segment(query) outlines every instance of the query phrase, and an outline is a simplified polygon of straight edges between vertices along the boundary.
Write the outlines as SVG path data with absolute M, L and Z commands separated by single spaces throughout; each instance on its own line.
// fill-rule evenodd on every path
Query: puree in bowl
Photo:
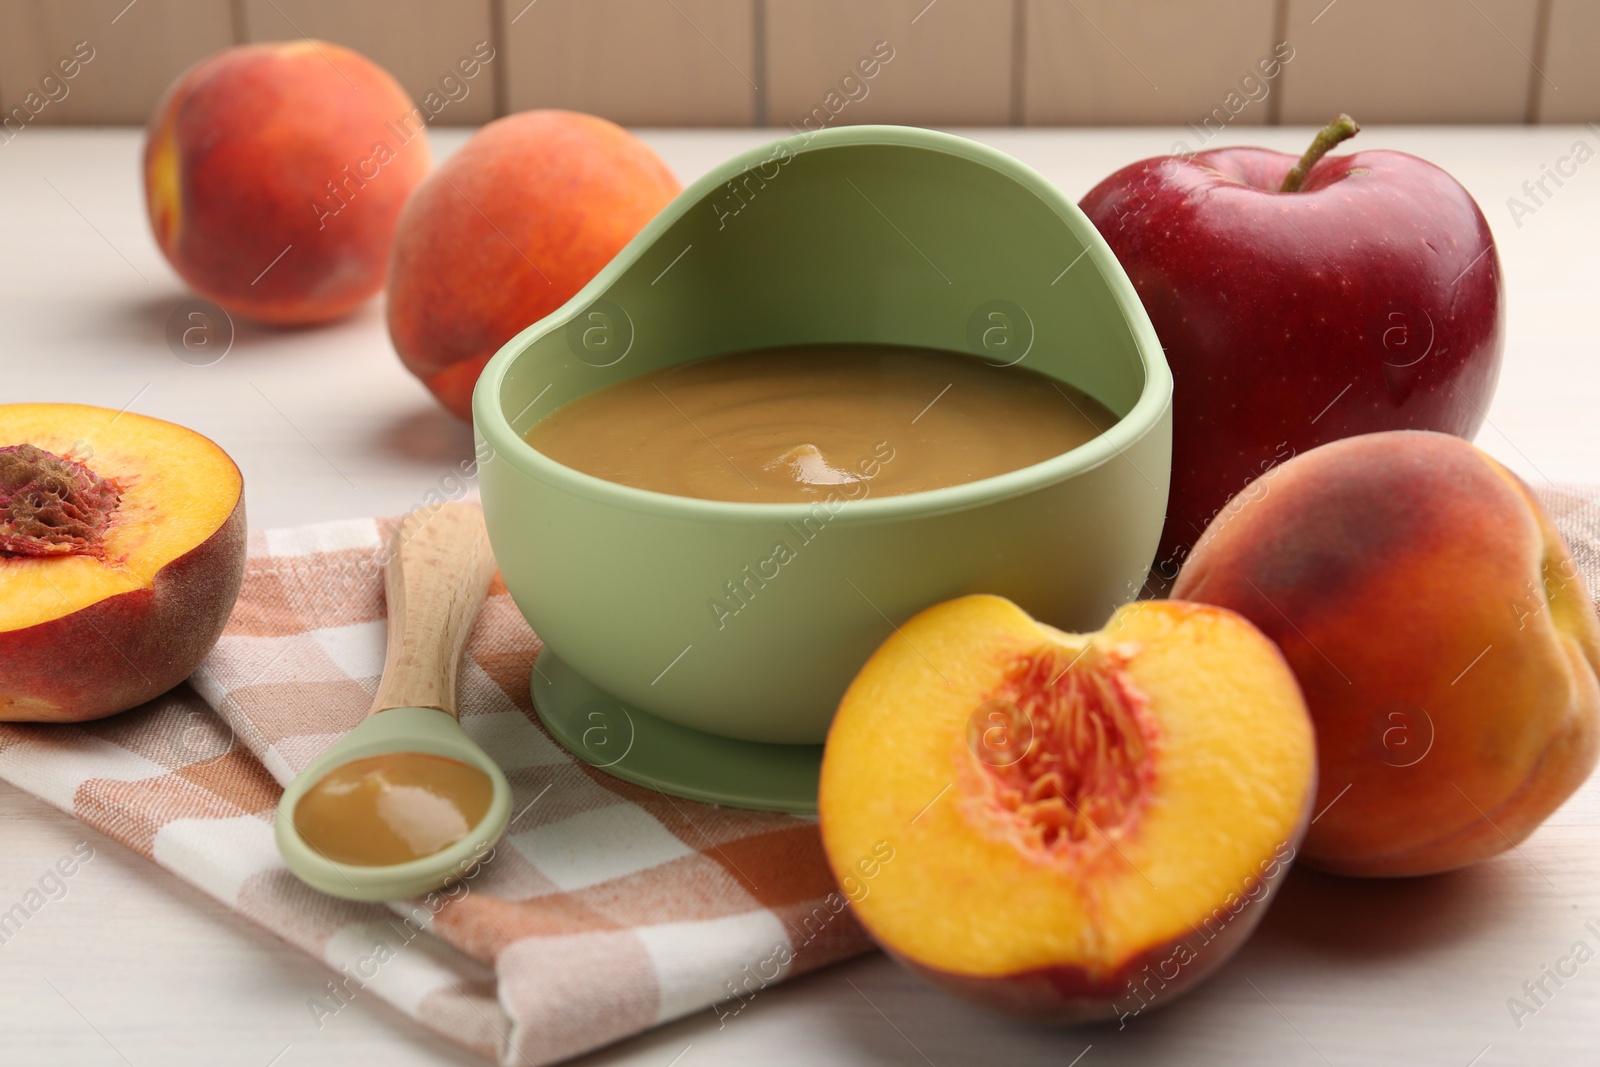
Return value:
M 866 344 L 822 344 L 757 350 L 724 355 L 643 374 L 570 401 L 534 425 L 525 436 L 530 445 L 558 463 L 609 481 L 674 495 L 740 502 L 804 502 L 828 496 L 897 495 L 971 482 L 1031 465 L 1075 448 L 1112 426 L 1117 417 L 1083 392 L 1034 371 L 935 349 Z

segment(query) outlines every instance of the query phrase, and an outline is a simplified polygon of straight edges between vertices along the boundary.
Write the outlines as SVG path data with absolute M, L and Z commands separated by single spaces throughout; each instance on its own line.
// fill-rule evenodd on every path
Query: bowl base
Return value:
M 559 744 L 588 764 L 618 778 L 674 796 L 731 807 L 815 815 L 822 746 L 761 743 L 715 735 L 673 723 L 616 700 L 581 676 L 547 648 L 538 657 L 529 689 L 538 717 Z

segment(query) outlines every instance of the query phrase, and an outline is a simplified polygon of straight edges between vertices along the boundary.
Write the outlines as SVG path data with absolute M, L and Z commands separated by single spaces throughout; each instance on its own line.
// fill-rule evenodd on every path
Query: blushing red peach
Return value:
M 549 110 L 517 113 L 485 126 L 421 185 L 401 216 L 390 271 L 387 308 L 390 337 L 403 363 L 456 415 L 470 422 L 471 394 L 484 364 L 512 336 L 562 305 L 596 274 L 682 188 L 661 159 L 645 143 L 607 120 L 580 113 Z
M 231 459 L 212 441 L 186 428 L 136 414 L 70 404 L 0 404 L 0 721 L 76 722 L 104 717 L 148 701 L 188 678 L 219 638 L 241 587 L 246 548 L 242 477 Z
M 823 842 L 836 876 L 864 926 L 884 948 L 933 983 L 964 998 L 1005 1012 L 1054 1022 L 1126 1017 L 1169 1002 L 1219 966 L 1248 937 L 1296 852 L 1314 790 L 1315 749 L 1310 721 L 1293 676 L 1272 642 L 1231 611 L 1174 602 L 1142 602 L 1122 608 L 1099 634 L 1067 634 L 1036 622 L 1006 599 L 972 595 L 930 608 L 904 624 L 869 660 L 844 696 L 827 739 L 818 798 Z
M 147 133 L 143 167 L 148 213 L 157 242 L 174 269 L 200 294 L 233 313 L 269 324 L 308 324 L 342 317 L 383 287 L 396 221 L 407 197 L 432 166 L 421 114 L 389 73 L 358 53 L 328 42 L 302 41 L 235 46 L 203 60 L 178 78 L 157 106 Z
M 1482 451 L 1452 435 L 1400 430 L 1356 437 L 1317 447 L 1252 484 L 1208 528 L 1175 582 L 1173 596 L 1225 606 L 1249 618 L 1278 643 L 1299 679 L 1315 721 L 1321 769 L 1318 818 L 1305 841 L 1306 862 L 1336 873 L 1373 876 L 1418 875 L 1448 870 L 1485 859 L 1522 841 L 1590 775 L 1600 748 L 1600 625 L 1582 577 L 1563 540 L 1526 485 Z

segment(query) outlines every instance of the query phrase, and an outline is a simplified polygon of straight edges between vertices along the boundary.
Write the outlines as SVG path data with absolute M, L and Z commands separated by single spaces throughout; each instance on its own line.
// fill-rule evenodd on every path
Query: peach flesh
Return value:
M 1272 643 L 1234 613 L 1167 601 L 1126 606 L 1096 635 L 1071 635 L 1037 623 L 1004 599 L 973 595 L 929 609 L 906 623 L 868 662 L 842 701 L 826 746 L 819 802 L 825 848 L 856 914 L 884 949 L 941 988 L 999 1011 L 1049 1021 L 1126 1018 L 1171 1000 L 1225 961 L 1258 922 L 1304 831 L 1314 790 L 1314 745 L 1303 701 L 1285 662 Z
M 0 483 L 0 625 L 0 721 L 72 722 L 99 718 L 133 707 L 177 685 L 193 671 L 221 634 L 242 582 L 246 544 L 242 483 L 238 469 L 218 446 L 191 430 L 132 413 L 68 404 L 0 404 L 0 425 L 10 440 L 1 449 Z
M 969 722 L 965 742 L 979 759 L 958 762 L 971 818 L 1008 839 L 1021 851 L 1046 861 L 1072 856 L 1082 861 L 1105 848 L 1116 835 L 1132 831 L 1147 800 L 1155 770 L 1148 754 L 1157 733 L 1143 696 L 1130 682 L 1115 652 L 1098 652 L 1092 648 L 1074 662 L 1059 649 L 1047 648 L 1019 656 L 1007 669 L 1002 686 L 982 704 Z

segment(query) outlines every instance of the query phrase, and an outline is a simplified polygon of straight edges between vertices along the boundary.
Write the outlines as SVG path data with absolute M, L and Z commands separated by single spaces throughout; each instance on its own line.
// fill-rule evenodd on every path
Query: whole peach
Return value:
M 669 169 L 645 143 L 607 120 L 580 113 L 549 110 L 518 113 L 488 124 L 420 186 L 401 216 L 391 263 L 387 313 L 391 339 L 404 364 L 456 415 L 470 421 L 471 392 L 486 361 L 517 332 L 561 306 L 597 273 L 681 188 Z
M 172 266 L 196 291 L 231 312 L 270 324 L 306 324 L 340 318 L 383 287 L 395 224 L 405 200 L 431 166 L 422 114 L 390 75 L 360 54 L 327 42 L 299 41 L 232 47 L 196 64 L 172 85 L 156 108 L 147 133 L 143 168 L 149 217 L 158 243 Z
M 1312 449 L 1251 484 L 1209 526 L 1174 584 L 1173 597 L 1216 604 L 1243 614 L 1279 644 L 1304 690 L 1317 732 L 1320 769 L 1318 811 L 1303 848 L 1305 862 L 1336 873 L 1371 876 L 1418 875 L 1448 870 L 1487 858 L 1520 842 L 1579 786 L 1595 767 L 1600 723 L 1600 623 L 1569 550 L 1525 483 L 1463 439 L 1437 433 L 1399 431 L 1354 437 Z

